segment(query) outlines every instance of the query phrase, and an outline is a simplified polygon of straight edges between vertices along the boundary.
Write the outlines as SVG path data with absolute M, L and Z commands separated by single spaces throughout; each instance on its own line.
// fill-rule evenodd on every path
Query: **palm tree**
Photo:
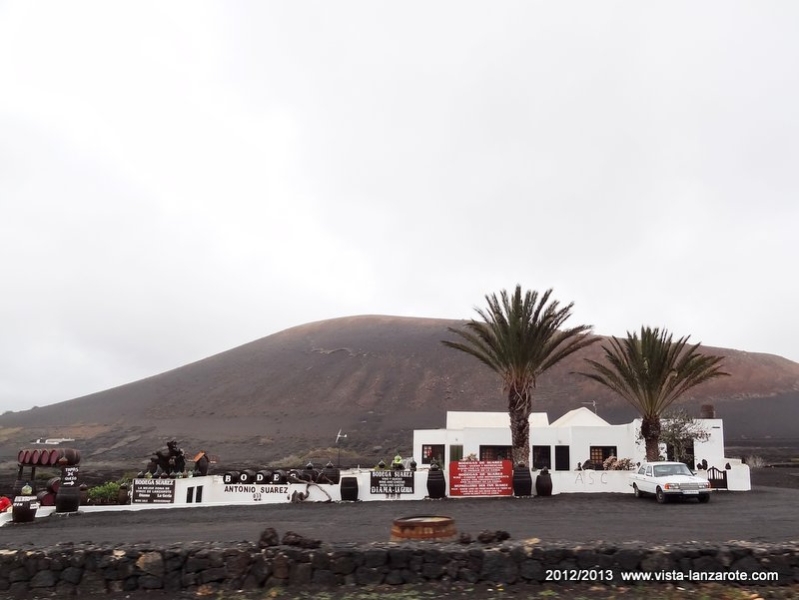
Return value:
M 560 329 L 571 314 L 573 302 L 561 308 L 556 300 L 550 301 L 552 290 L 547 290 L 541 297 L 535 290 L 522 293 L 521 286 L 517 285 L 512 297 L 504 289 L 498 298 L 496 294 L 486 295 L 487 309 L 475 309 L 482 321 L 472 320 L 467 322 L 464 329 L 447 328 L 461 338 L 462 342 L 442 341 L 445 346 L 462 351 L 475 357 L 501 376 L 504 390 L 508 397 L 508 409 L 511 423 L 512 455 L 514 464 L 528 464 L 530 455 L 529 438 L 529 418 L 531 410 L 532 391 L 539 377 L 548 369 L 576 351 L 597 340 L 589 336 L 591 326 L 583 325 L 567 329 Z
M 608 345 L 602 345 L 607 365 L 593 360 L 585 359 L 593 368 L 593 372 L 581 374 L 607 387 L 620 395 L 639 411 L 642 417 L 641 436 L 645 440 L 647 460 L 657 460 L 659 455 L 659 444 L 661 429 L 660 416 L 673 402 L 690 389 L 713 378 L 730 375 L 721 370 L 722 356 L 702 355 L 699 351 L 700 344 L 687 346 L 689 335 L 674 342 L 668 331 L 642 326 L 639 339 L 638 334 L 627 332 L 627 338 L 622 341 L 612 336 Z

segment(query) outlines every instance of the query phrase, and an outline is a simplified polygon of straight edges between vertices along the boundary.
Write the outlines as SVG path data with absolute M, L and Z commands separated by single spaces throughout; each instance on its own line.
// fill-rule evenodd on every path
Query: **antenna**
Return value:
M 592 405 L 594 411 L 596 415 L 597 413 L 597 407 L 596 400 L 591 400 L 593 401 L 583 401 L 582 404 L 587 405 Z
M 345 438 L 347 438 L 347 434 L 342 434 L 342 429 L 339 429 L 339 430 L 336 436 L 336 442 L 335 442 L 338 449 L 338 453 L 337 466 L 340 470 L 341 464 L 340 459 L 341 451 L 341 447 L 339 443 L 340 439 Z

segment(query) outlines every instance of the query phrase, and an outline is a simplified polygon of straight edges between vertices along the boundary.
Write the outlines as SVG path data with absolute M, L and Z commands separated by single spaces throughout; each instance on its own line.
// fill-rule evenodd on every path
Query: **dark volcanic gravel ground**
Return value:
M 504 529 L 516 540 L 538 537 L 542 544 L 561 540 L 576 545 L 643 542 L 648 544 L 743 541 L 768 543 L 799 540 L 799 524 L 796 519 L 796 507 L 799 502 L 799 471 L 776 468 L 754 470 L 752 492 L 716 492 L 708 505 L 692 501 L 659 505 L 652 499 L 636 499 L 630 495 L 608 494 L 565 494 L 547 498 L 452 499 L 427 501 L 291 504 L 111 512 L 53 516 L 33 523 L 0 527 L 0 548 L 48 547 L 62 542 L 123 543 L 149 542 L 158 545 L 197 541 L 256 541 L 264 527 L 275 527 L 281 535 L 289 530 L 330 543 L 368 543 L 387 540 L 393 518 L 418 514 L 442 514 L 454 517 L 458 530 L 474 535 L 485 529 Z M 581 598 L 592 600 L 639 598 L 672 600 L 686 598 L 793 598 L 799 596 L 799 588 L 737 588 L 648 586 L 644 589 L 609 587 L 531 587 L 523 584 L 503 589 L 489 586 L 450 586 L 443 584 L 415 589 L 363 589 L 307 590 L 295 589 L 218 593 L 217 600 L 275 598 L 365 600 L 369 599 L 402 600 L 441 598 L 478 600 L 492 598 Z M 197 597 L 189 592 L 178 596 L 150 590 L 145 597 L 150 600 Z M 102 596 L 107 600 L 144 600 L 143 593 Z
M 598 542 L 621 543 L 637 541 L 655 544 L 695 541 L 724 542 L 735 540 L 778 542 L 799 540 L 799 523 L 796 519 L 799 489 L 758 487 L 749 492 L 715 492 L 709 504 L 688 501 L 659 505 L 652 498 L 638 499 L 626 494 L 563 494 L 551 497 L 429 500 L 396 502 L 384 501 L 345 503 L 274 504 L 52 515 L 33 524 L 9 524 L 0 529 L 0 547 L 49 546 L 62 542 L 146 542 L 168 544 L 189 541 L 256 541 L 264 528 L 273 527 L 281 534 L 292 531 L 330 543 L 368 543 L 388 540 L 393 519 L 405 516 L 431 514 L 446 515 L 455 519 L 458 531 L 475 535 L 484 529 L 509 531 L 513 539 L 537 538 L 543 541 L 566 541 L 577 545 Z

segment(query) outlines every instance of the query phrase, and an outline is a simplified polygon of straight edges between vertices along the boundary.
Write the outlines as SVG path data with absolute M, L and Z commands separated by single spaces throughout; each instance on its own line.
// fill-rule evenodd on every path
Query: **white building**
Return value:
M 612 455 L 620 459 L 629 458 L 634 463 L 645 460 L 645 446 L 638 438 L 641 424 L 640 418 L 624 425 L 611 425 L 587 408 L 582 407 L 571 411 L 549 424 L 547 413 L 532 413 L 529 420 L 531 453 L 528 463 L 535 470 L 546 467 L 552 472 L 553 482 L 562 482 L 561 491 L 631 491 L 625 479 L 618 490 L 583 490 L 579 484 L 582 476 L 574 476 L 585 467 L 601 470 L 603 461 Z M 419 466 L 429 465 L 434 458 L 445 468 L 451 462 L 470 457 L 480 460 L 510 459 L 511 439 L 509 414 L 502 412 L 472 412 L 448 411 L 444 429 L 414 431 L 414 456 L 421 457 Z M 749 469 L 738 460 L 725 458 L 722 419 L 707 418 L 695 420 L 708 434 L 708 439 L 694 441 L 692 468 L 699 462 L 706 461 L 712 478 L 717 475 L 713 468 L 725 473 L 727 489 L 750 490 Z M 668 450 L 663 445 L 662 451 L 665 456 Z

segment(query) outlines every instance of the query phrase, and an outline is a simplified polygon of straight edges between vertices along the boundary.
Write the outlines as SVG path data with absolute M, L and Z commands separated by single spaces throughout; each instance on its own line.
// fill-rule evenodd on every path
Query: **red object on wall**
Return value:
M 451 462 L 449 467 L 450 475 L 450 496 L 509 496 L 513 494 L 512 481 L 513 472 L 512 461 L 507 460 L 499 461 L 461 461 Z

